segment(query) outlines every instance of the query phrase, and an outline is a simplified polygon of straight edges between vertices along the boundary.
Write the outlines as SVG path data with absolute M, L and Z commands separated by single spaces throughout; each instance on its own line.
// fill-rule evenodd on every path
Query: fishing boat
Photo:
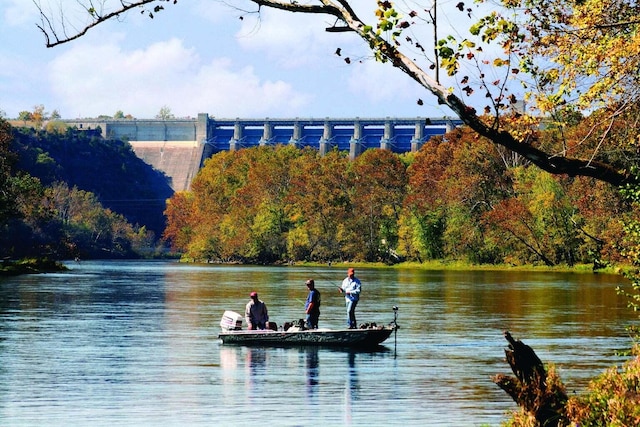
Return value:
M 355 329 L 305 329 L 301 322 L 285 323 L 281 329 L 272 324 L 270 329 L 260 330 L 242 330 L 242 316 L 232 311 L 225 311 L 220 324 L 222 330 L 218 336 L 223 344 L 254 346 L 320 346 L 365 349 L 374 348 L 380 345 L 386 340 L 398 329 L 397 320 L 397 307 L 394 306 L 394 320 L 390 324 L 381 326 L 374 324 L 367 324 Z

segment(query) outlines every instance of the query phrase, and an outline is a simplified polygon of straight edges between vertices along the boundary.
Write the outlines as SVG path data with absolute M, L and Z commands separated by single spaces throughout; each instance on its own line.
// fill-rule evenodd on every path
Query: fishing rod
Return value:
M 324 274 L 319 272 L 314 269 L 310 270 L 316 275 L 320 277 L 323 280 L 327 282 L 334 287 L 338 288 L 339 291 L 342 292 L 341 281 L 338 283 L 332 278 Z

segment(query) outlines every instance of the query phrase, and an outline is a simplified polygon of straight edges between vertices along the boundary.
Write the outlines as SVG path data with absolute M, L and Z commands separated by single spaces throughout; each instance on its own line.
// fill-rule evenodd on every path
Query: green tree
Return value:
M 421 214 L 414 209 L 405 209 L 398 222 L 398 252 L 404 259 L 414 259 L 420 262 L 427 260 L 443 259 L 445 257 L 444 246 L 444 235 L 446 224 L 445 216 L 438 210 L 429 213 Z
M 48 222 L 50 218 L 50 212 L 42 205 L 43 188 L 39 180 L 17 169 L 16 165 L 19 157 L 12 149 L 13 135 L 12 127 L 4 120 L 0 119 L 0 254 L 5 257 L 14 257 L 18 258 L 29 255 L 50 255 L 54 249 L 49 235 Z
M 12 132 L 10 124 L 5 119 L 0 119 L 0 208 L 0 223 L 5 222 L 15 211 L 16 206 L 14 202 L 15 198 L 12 179 L 12 172 L 13 166 L 17 158 L 15 153 L 11 152 L 10 147 L 12 139 Z
M 26 127 L 26 123 L 29 121 L 33 120 L 33 117 L 31 112 L 27 111 L 21 111 L 18 116 L 18 120 L 24 121 L 23 122 Z
M 161 107 L 161 108 L 155 118 L 158 119 L 163 120 L 167 120 L 174 119 L 175 117 L 173 113 L 171 111 L 170 107 L 166 106 Z

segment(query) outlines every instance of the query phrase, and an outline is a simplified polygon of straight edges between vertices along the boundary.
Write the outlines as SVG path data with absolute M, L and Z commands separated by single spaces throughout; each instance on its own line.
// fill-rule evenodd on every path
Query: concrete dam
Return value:
M 461 120 L 445 118 L 377 118 L 273 119 L 222 119 L 209 117 L 207 113 L 202 113 L 196 118 L 160 120 L 110 119 L 64 120 L 68 125 L 83 129 L 100 130 L 103 137 L 125 140 L 129 142 L 137 156 L 150 165 L 166 174 L 174 191 L 188 190 L 191 182 L 201 167 L 205 159 L 218 152 L 263 145 L 291 144 L 301 147 L 313 147 L 323 154 L 333 149 L 349 152 L 350 158 L 354 158 L 369 148 L 387 149 L 398 153 L 416 151 L 433 136 L 443 134 L 461 124 Z

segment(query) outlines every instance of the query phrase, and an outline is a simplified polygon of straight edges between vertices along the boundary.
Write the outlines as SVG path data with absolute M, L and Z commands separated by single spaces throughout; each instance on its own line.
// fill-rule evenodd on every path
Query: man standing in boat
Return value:
M 340 293 L 344 293 L 345 297 L 347 313 L 347 322 L 349 329 L 356 329 L 357 325 L 355 311 L 359 298 L 361 290 L 361 281 L 355 276 L 355 272 L 353 268 L 348 268 L 347 276 L 343 281 L 341 286 L 339 289 Z
M 269 320 L 267 306 L 263 301 L 259 300 L 257 292 L 253 291 L 250 295 L 251 300 L 247 303 L 245 311 L 245 317 L 249 330 L 254 330 L 258 329 L 265 330 Z
M 306 285 L 309 291 L 307 299 L 305 303 L 305 311 L 306 315 L 305 324 L 308 329 L 318 329 L 318 322 L 320 313 L 320 309 L 321 299 L 320 292 L 315 288 L 315 284 L 313 279 L 306 280 Z

